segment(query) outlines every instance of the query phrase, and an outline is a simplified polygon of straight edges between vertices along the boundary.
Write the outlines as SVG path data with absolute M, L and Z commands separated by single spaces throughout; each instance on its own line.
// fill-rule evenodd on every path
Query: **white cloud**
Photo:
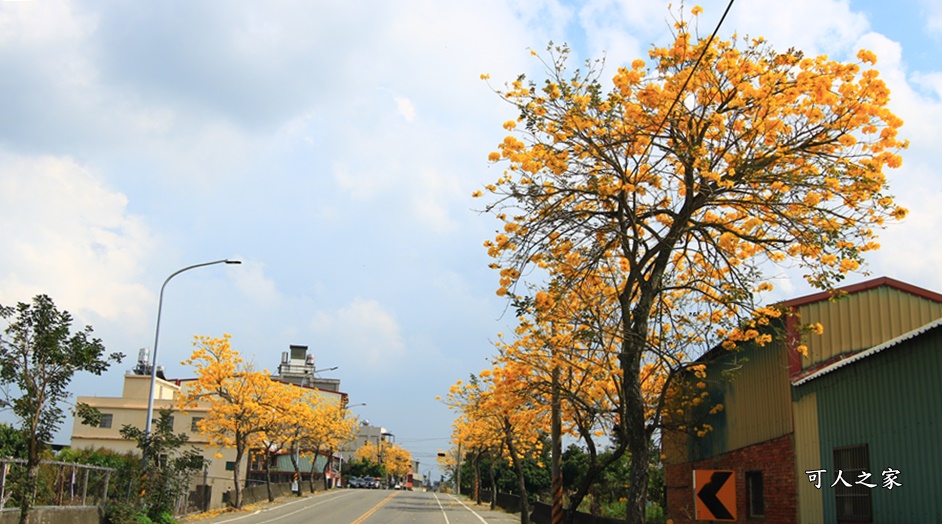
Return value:
M 936 0 L 921 0 L 922 7 L 926 12 L 925 20 L 927 29 L 936 36 L 942 36 L 942 4 Z
M 418 222 L 437 232 L 452 231 L 456 224 L 449 211 L 454 208 L 454 203 L 462 197 L 460 186 L 455 178 L 432 168 L 420 168 L 418 172 L 418 180 L 410 196 L 411 204 L 410 208 Z
M 280 305 L 283 297 L 273 279 L 266 275 L 265 266 L 262 262 L 254 260 L 242 260 L 242 264 L 232 274 L 236 287 L 252 301 L 259 306 L 270 308 Z M 241 260 L 239 256 L 234 259 Z
M 353 302 L 330 313 L 321 312 L 315 315 L 311 323 L 313 329 L 324 334 L 337 345 L 349 362 L 355 363 L 357 367 L 375 372 L 394 366 L 405 353 L 405 346 L 400 327 L 393 315 L 387 311 L 377 300 L 368 300 L 357 298 Z
M 0 6 L 0 45 L 7 46 L 14 44 L 48 44 L 74 40 L 85 36 L 96 27 L 96 17 L 79 14 L 72 9 L 72 2 L 65 0 L 50 0 L 39 2 L 3 2 Z
M 852 11 L 849 0 L 794 0 L 785 5 L 777 0 L 756 0 L 736 5 L 724 26 L 725 35 L 735 30 L 742 36 L 746 36 L 744 28 L 749 28 L 749 37 L 764 37 L 777 49 L 783 50 L 792 47 L 802 50 L 808 55 L 827 54 L 835 57 L 853 50 L 849 47 L 870 27 L 864 14 Z
M 152 292 L 140 284 L 142 265 L 154 249 L 151 234 L 141 220 L 127 211 L 127 197 L 109 188 L 88 170 L 70 159 L 53 157 L 29 158 L 5 155 L 0 162 L 0 230 L 4 231 L 4 246 L 0 253 L 0 300 L 4 303 L 29 301 L 36 294 L 45 293 L 74 313 L 85 311 L 110 320 L 125 322 L 141 327 L 148 322 L 154 298 Z
M 636 1 L 632 0 L 594 0 L 584 4 L 578 14 L 580 24 L 586 36 L 588 59 L 606 59 L 606 70 L 609 76 L 614 73 L 616 67 L 622 64 L 628 63 L 637 58 L 646 58 L 646 41 L 644 47 L 639 40 L 640 34 L 649 34 L 663 32 L 668 26 L 664 23 L 652 24 L 651 20 L 662 20 L 669 15 L 664 3 L 657 0 Z M 580 60 L 570 62 L 569 66 L 573 68 L 580 66 Z M 625 22 L 637 30 L 625 32 Z
M 394 97 L 400 115 L 408 122 L 413 122 L 415 118 L 415 107 L 410 99 L 403 97 Z

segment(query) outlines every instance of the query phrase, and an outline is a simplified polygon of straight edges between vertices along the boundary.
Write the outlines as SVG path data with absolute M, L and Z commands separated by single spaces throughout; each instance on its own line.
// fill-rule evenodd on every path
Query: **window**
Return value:
M 745 474 L 747 493 L 749 517 L 764 517 L 764 488 L 762 471 L 747 471 Z
M 872 520 L 871 497 L 870 488 L 855 483 L 862 478 L 860 474 L 869 472 L 869 458 L 867 444 L 849 447 L 835 448 L 833 452 L 835 476 L 833 488 L 835 495 L 837 519 L 841 522 L 846 521 L 855 521 L 868 522 Z M 836 477 L 840 471 L 842 482 Z
M 111 428 L 113 421 L 113 414 L 102 414 L 98 426 L 102 428 Z
M 153 418 L 151 419 L 152 427 L 156 428 L 159 427 L 160 422 L 160 418 Z M 174 422 L 174 416 L 169 416 L 167 422 L 169 425 L 170 432 L 171 431 L 173 430 Z
M 225 470 L 228 471 L 234 471 L 235 467 L 235 462 L 233 461 L 227 461 L 225 465 Z
M 204 419 L 203 417 L 195 417 L 192 419 L 191 426 L 191 431 L 194 432 L 199 432 L 198 423 Z

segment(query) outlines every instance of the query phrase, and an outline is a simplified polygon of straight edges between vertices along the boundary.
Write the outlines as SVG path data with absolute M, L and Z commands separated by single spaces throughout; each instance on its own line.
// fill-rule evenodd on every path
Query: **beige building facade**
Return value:
M 199 433 L 196 424 L 208 415 L 210 404 L 204 403 L 183 413 L 176 409 L 177 400 L 192 380 L 165 380 L 157 377 L 154 386 L 154 422 L 162 409 L 168 408 L 173 411 L 173 433 L 187 433 L 190 443 L 203 451 L 203 455 L 209 462 L 209 466 L 191 480 L 188 504 L 190 510 L 207 510 L 223 506 L 223 495 L 234 487 L 233 469 L 236 449 L 211 446 L 206 438 Z M 105 448 L 120 452 L 137 451 L 136 441 L 124 439 L 120 434 L 120 429 L 127 424 L 144 429 L 150 389 L 151 375 L 129 372 L 125 377 L 122 395 L 117 397 L 79 396 L 76 400 L 98 409 L 103 414 L 99 426 L 89 426 L 76 419 L 73 423 L 71 447 L 78 449 L 89 448 Z M 344 402 L 345 394 L 334 391 L 319 390 L 321 394 L 340 404 Z M 243 473 L 242 483 L 248 468 L 248 456 L 245 456 L 240 468 Z

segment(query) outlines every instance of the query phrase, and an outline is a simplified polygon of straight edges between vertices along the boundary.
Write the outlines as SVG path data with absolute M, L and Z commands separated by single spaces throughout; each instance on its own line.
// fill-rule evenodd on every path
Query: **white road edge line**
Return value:
M 223 524 L 240 520 L 256 515 L 264 511 L 265 512 L 269 511 L 278 507 L 283 507 L 295 504 L 301 502 L 309 502 L 311 498 L 318 498 L 316 497 L 307 497 L 300 500 L 287 503 L 274 507 L 263 510 L 258 510 L 254 513 L 242 515 L 234 518 L 215 522 L 215 524 Z M 272 522 L 279 519 L 313 507 L 353 493 L 350 492 L 344 492 L 328 498 L 323 498 L 310 505 L 284 515 L 279 516 L 265 522 Z M 330 495 L 329 493 L 325 495 Z
M 446 524 L 450 524 L 450 522 L 438 496 L 436 496 L 438 495 L 433 493 L 433 495 L 441 510 Z
M 487 524 L 487 521 L 477 513 L 469 507 L 466 505 L 459 499 L 453 495 L 448 495 L 455 500 L 473 514 L 482 522 L 486 524 Z

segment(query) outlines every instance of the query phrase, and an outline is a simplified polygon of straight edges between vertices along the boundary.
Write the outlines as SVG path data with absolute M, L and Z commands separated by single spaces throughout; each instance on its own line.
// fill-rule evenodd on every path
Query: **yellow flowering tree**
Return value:
M 242 458 L 251 447 L 262 444 L 266 431 L 271 430 L 273 421 L 272 413 L 280 406 L 279 400 L 284 386 L 271 380 L 269 372 L 256 370 L 239 357 L 239 352 L 231 348 L 230 335 L 225 335 L 221 338 L 197 336 L 194 344 L 196 348 L 189 359 L 181 364 L 194 367 L 197 379 L 188 385 L 178 401 L 178 408 L 185 412 L 187 408 L 195 407 L 201 402 L 207 402 L 211 405 L 207 416 L 199 425 L 199 432 L 208 438 L 211 445 L 233 447 L 236 451 L 233 474 L 235 489 L 235 506 L 240 508 L 242 503 L 240 478 Z
M 355 459 L 363 462 L 379 464 L 382 451 L 381 445 L 377 444 L 372 441 L 367 441 L 357 449 L 354 455 Z
M 533 387 L 533 368 L 510 361 L 483 372 L 466 384 L 462 380 L 451 387 L 446 403 L 462 412 L 462 417 L 456 422 L 453 437 L 459 451 L 458 461 L 462 460 L 465 452 L 486 449 L 500 453 L 494 459 L 505 457 L 510 461 L 516 475 L 521 504 L 521 523 L 529 523 L 529 505 L 522 462 L 524 458 L 537 456 L 542 448 L 541 436 L 547 433 L 548 407 L 533 395 L 537 392 Z M 481 432 L 466 432 L 469 426 L 482 424 Z M 456 466 L 456 475 L 461 470 Z
M 293 451 L 304 428 L 313 421 L 307 416 L 311 412 L 307 390 L 284 383 L 273 381 L 271 388 L 272 397 L 266 406 L 260 406 L 261 414 L 259 421 L 260 432 L 256 441 L 262 446 L 259 452 L 265 455 L 264 465 L 267 495 L 270 503 L 275 500 L 271 485 L 270 465 L 277 454 L 285 450 L 292 450 L 291 459 L 295 469 L 295 478 L 299 478 L 297 459 Z
M 482 391 L 483 384 L 476 375 L 472 375 L 467 383 L 460 381 L 451 387 L 447 400 L 450 409 L 456 409 L 460 412 L 453 423 L 452 440 L 462 452 L 462 456 L 470 456 L 474 473 L 473 486 L 474 499 L 480 503 L 480 460 L 488 458 L 491 487 L 496 486 L 495 477 L 496 463 L 506 456 L 504 449 L 504 432 L 496 413 L 484 411 L 483 402 L 486 398 L 486 391 Z M 496 504 L 496 489 L 492 489 L 490 502 L 492 509 Z M 491 370 L 483 370 L 479 375 L 485 378 L 491 375 Z
M 616 436 L 618 395 L 622 382 L 622 372 L 619 365 L 620 340 L 616 326 L 612 322 L 615 305 L 605 279 L 591 277 L 574 282 L 568 287 L 552 282 L 536 292 L 532 298 L 515 296 L 519 322 L 513 342 L 498 341 L 499 362 L 529 370 L 528 384 L 534 401 L 549 407 L 552 468 L 552 511 L 555 519 L 571 519 L 598 476 L 618 459 L 619 455 L 601 454 L 602 443 Z M 586 471 L 569 497 L 569 512 L 563 516 L 562 441 L 564 435 L 581 440 L 586 450 Z M 642 389 L 649 397 L 655 374 L 641 377 Z
M 326 402 L 321 405 L 318 413 L 321 426 L 319 433 L 320 448 L 326 451 L 327 457 L 332 457 L 335 451 L 342 449 L 345 444 L 351 441 L 356 437 L 358 425 L 358 419 L 348 411 L 343 405 Z M 330 464 L 330 460 L 328 460 L 324 470 L 325 476 Z
M 318 430 L 321 423 L 318 416 L 317 406 L 322 402 L 322 398 L 315 391 L 300 387 L 294 387 L 286 386 L 285 397 L 282 403 L 282 409 L 277 412 L 279 418 L 271 431 L 266 433 L 268 444 L 268 449 L 275 449 L 290 450 L 290 458 L 294 472 L 294 479 L 301 480 L 299 458 L 301 447 L 307 444 L 310 433 Z M 299 488 L 297 494 L 302 495 Z
M 589 278 L 600 281 L 598 296 L 584 299 L 614 306 L 604 326 L 614 328 L 620 383 L 613 399 L 617 422 L 612 429 L 617 456 L 630 450 L 629 522 L 643 522 L 651 437 L 660 419 L 642 385 L 645 364 L 660 365 L 668 376 L 685 367 L 699 350 L 721 343 L 730 350 L 746 342 L 763 345 L 770 338 L 764 327 L 779 315 L 775 309 L 759 306 L 758 293 L 772 289 L 769 269 L 783 264 L 803 269 L 809 284 L 827 290 L 862 265 L 864 253 L 878 248 L 876 231 L 907 214 L 888 193 L 885 170 L 899 166 L 907 143 L 897 136 L 902 121 L 888 110 L 889 90 L 876 72 L 873 52 L 861 51 L 854 62 L 844 63 L 795 51 L 777 52 L 761 38 L 724 40 L 699 38 L 681 17 L 670 45 L 651 48 L 648 58 L 617 69 L 608 85 L 603 83 L 598 61 L 570 74 L 566 70 L 567 47 L 550 47 L 544 80 L 539 83 L 521 77 L 497 93 L 519 110 L 519 118 L 503 125 L 510 132 L 489 159 L 507 166 L 496 182 L 486 187 L 491 199 L 485 208 L 504 222 L 504 229 L 485 244 L 501 277 L 498 294 L 518 301 L 530 291 L 520 283 L 531 274 L 536 286 L 548 278 L 565 289 Z
M 412 462 L 411 453 L 395 443 L 389 443 L 384 446 L 382 458 L 387 474 L 395 478 L 402 478 L 409 474 L 411 470 Z

